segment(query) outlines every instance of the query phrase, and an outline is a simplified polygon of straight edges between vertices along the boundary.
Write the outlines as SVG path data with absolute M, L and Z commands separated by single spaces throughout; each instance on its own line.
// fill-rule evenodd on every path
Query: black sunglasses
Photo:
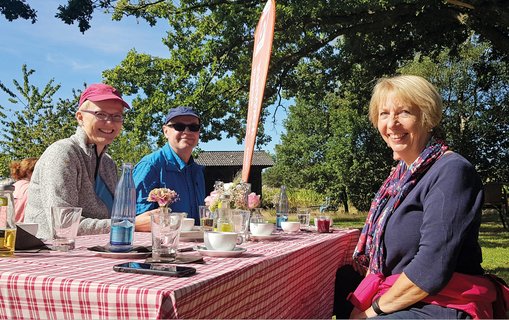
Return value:
M 172 124 L 167 124 L 167 126 L 173 128 L 177 131 L 179 132 L 183 132 L 184 131 L 186 127 L 192 132 L 197 132 L 200 130 L 201 126 L 200 124 L 189 124 L 179 123 L 176 123 Z

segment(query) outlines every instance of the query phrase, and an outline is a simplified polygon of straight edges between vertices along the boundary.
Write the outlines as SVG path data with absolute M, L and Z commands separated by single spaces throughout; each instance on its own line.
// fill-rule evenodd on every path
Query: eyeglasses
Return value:
M 123 122 L 124 118 L 122 114 L 109 114 L 105 112 L 101 111 L 84 110 L 80 110 L 78 111 L 89 113 L 94 115 L 97 120 L 103 121 L 107 121 L 109 120 L 113 122 Z
M 200 130 L 201 126 L 200 124 L 189 124 L 179 123 L 176 123 L 172 124 L 167 124 L 167 126 L 172 128 L 179 132 L 183 132 L 187 127 L 191 132 L 197 132 Z

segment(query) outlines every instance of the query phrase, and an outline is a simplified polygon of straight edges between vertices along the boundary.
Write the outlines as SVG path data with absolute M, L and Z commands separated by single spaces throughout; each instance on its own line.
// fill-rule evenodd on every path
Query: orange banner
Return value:
M 274 33 L 276 6 L 274 0 L 268 0 L 261 15 L 260 19 L 255 30 L 254 38 L 255 36 L 250 84 L 248 111 L 246 130 L 244 155 L 242 173 L 242 181 L 248 182 L 249 175 L 250 171 L 260 116 L 263 97 L 265 89 Z

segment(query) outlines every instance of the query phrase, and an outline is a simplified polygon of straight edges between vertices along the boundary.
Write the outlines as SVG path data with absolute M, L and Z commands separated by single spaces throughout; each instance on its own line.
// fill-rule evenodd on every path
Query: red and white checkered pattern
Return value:
M 329 234 L 303 233 L 292 235 L 283 235 L 276 241 L 248 242 L 240 245 L 248 250 L 238 258 L 205 257 L 206 264 L 190 264 L 197 269 L 197 274 L 187 278 L 179 278 L 114 272 L 112 268 L 115 264 L 126 262 L 133 259 L 110 259 L 97 256 L 85 248 L 104 244 L 109 240 L 109 235 L 82 236 L 76 240 L 77 249 L 68 253 L 57 252 L 30 254 L 17 254 L 11 258 L 0 258 L 0 319 L 30 318 L 35 319 L 97 319 L 222 318 L 330 318 L 332 314 L 335 274 L 338 267 L 351 262 L 351 256 L 359 235 L 358 230 L 339 230 Z M 150 233 L 135 233 L 135 245 L 150 245 Z M 188 246 L 192 243 L 181 243 L 181 246 Z

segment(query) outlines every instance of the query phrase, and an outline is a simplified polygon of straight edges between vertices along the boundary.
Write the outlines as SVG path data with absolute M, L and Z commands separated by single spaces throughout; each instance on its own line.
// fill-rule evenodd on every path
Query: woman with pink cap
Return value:
M 110 226 L 110 217 L 113 201 L 113 197 L 117 181 L 117 168 L 113 160 L 107 153 L 108 146 L 121 132 L 124 116 L 124 109 L 129 108 L 117 89 L 105 84 L 100 83 L 91 85 L 85 89 L 81 95 L 76 116 L 78 126 L 75 134 L 68 138 L 57 141 L 48 147 L 40 158 L 35 167 L 28 191 L 29 195 L 25 213 L 25 222 L 39 223 L 37 237 L 45 239 L 51 238 L 50 209 L 53 206 L 81 207 L 83 210 L 78 235 L 89 234 L 108 233 Z

